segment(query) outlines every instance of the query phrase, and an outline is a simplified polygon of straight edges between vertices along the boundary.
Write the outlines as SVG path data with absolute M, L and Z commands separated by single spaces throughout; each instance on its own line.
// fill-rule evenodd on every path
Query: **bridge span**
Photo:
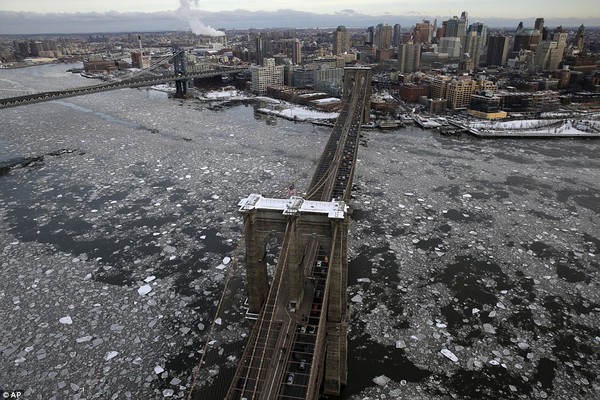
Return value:
M 235 74 L 247 71 L 249 68 L 227 68 L 223 67 L 208 71 L 204 70 L 195 70 L 191 68 L 188 69 L 183 60 L 183 53 L 179 52 L 173 55 L 175 73 L 165 74 L 128 79 L 100 84 L 63 90 L 43 92 L 3 98 L 0 99 L 0 109 L 47 101 L 55 100 L 87 94 L 95 93 L 125 88 L 133 88 L 147 86 L 172 81 L 176 82 L 177 95 L 184 96 L 187 90 L 187 81 L 196 78 L 204 78 L 222 75 L 228 75 Z
M 350 315 L 346 297 L 348 263 L 347 259 L 348 211 L 359 141 L 361 124 L 368 121 L 371 89 L 371 70 L 367 68 L 346 68 L 345 73 L 343 107 L 320 159 L 305 198 L 273 199 L 254 194 L 239 202 L 240 210 L 244 216 L 249 312 L 257 317 L 225 399 L 317 399 L 321 393 L 338 396 L 347 379 L 347 332 Z M 282 244 L 276 270 L 270 284 L 266 264 L 266 245 L 274 237 Z M 201 399 L 201 393 L 192 388 L 192 398 Z

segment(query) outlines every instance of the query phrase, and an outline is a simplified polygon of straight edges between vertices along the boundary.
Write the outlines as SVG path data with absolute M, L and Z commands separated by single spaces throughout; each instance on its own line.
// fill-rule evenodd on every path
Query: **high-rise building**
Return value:
M 275 58 L 266 58 L 263 62 L 263 66 L 253 66 L 250 68 L 252 76 L 252 92 L 258 94 L 263 95 L 267 93 L 267 87 L 272 86 L 284 85 L 284 78 L 285 74 L 283 65 L 275 65 Z
M 537 46 L 534 59 L 535 66 L 540 70 L 545 71 L 543 70 L 553 71 L 557 70 L 559 65 L 563 58 L 565 49 L 567 45 L 567 39 L 568 33 L 560 31 L 554 34 L 552 40 L 547 40 L 543 41 Z
M 398 48 L 398 68 L 400 73 L 409 73 L 414 72 L 418 70 L 420 66 L 421 54 L 421 43 L 414 43 L 410 41 L 406 44 L 401 44 Z
M 579 27 L 579 28 L 574 38 L 574 48 L 581 52 L 584 50 L 585 46 L 585 28 L 583 24 Z
M 413 33 L 413 41 L 417 43 L 431 43 L 431 26 L 428 20 L 423 20 L 423 23 L 416 23 Z
M 375 27 L 371 26 L 367 28 L 367 30 L 365 40 L 365 44 L 371 45 L 374 43 Z
M 257 65 L 263 65 L 263 60 L 266 58 L 267 54 L 266 48 L 265 44 L 264 39 L 261 33 L 259 33 L 257 37 L 255 39 L 255 60 L 254 60 Z
M 445 21 L 445 30 L 444 37 L 459 37 L 462 49 L 465 49 L 466 43 L 466 39 L 468 19 L 468 13 L 465 11 L 463 11 L 460 18 L 454 16 L 452 19 Z
M 301 65 L 302 63 L 302 42 L 298 39 L 293 39 L 295 40 L 291 43 L 293 44 L 292 51 L 292 63 L 295 65 Z
M 469 26 L 466 40 L 464 53 L 468 54 L 473 63 L 474 67 L 478 67 L 480 63 L 480 58 L 486 45 L 487 35 L 487 26 L 479 22 Z
M 448 105 L 453 109 L 466 108 L 469 104 L 472 96 L 476 91 L 478 86 L 476 81 L 471 79 L 454 79 L 448 84 L 446 97 L 448 101 Z
M 348 32 L 345 26 L 339 26 L 333 34 L 333 54 L 338 55 L 348 52 L 350 47 L 350 37 Z
M 509 42 L 509 37 L 501 35 L 494 35 L 488 37 L 488 43 L 486 61 L 486 65 L 491 65 L 502 66 L 506 64 L 508 58 Z
M 438 52 L 448 54 L 448 59 L 456 59 L 460 58 L 462 51 L 460 42 L 460 38 L 456 37 L 443 37 L 439 39 Z
M 544 18 L 540 18 L 542 17 L 535 19 L 534 29 L 540 31 L 538 32 L 542 32 L 544 27 Z
M 385 24 L 378 24 L 376 28 L 375 34 L 374 43 L 377 47 L 377 49 L 387 49 L 391 48 L 393 40 L 393 29 L 391 25 Z
M 401 31 L 401 25 L 396 23 L 393 27 L 393 32 L 392 45 L 393 47 L 397 47 L 401 44 L 402 40 Z

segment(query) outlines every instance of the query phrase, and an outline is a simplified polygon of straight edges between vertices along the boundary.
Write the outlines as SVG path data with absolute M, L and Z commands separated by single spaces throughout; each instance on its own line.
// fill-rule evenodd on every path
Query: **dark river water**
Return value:
M 0 326 L 0 388 L 27 389 L 27 398 L 185 398 L 207 340 L 215 340 L 197 379 L 208 399 L 222 397 L 248 334 L 242 306 L 245 296 L 242 238 L 243 220 L 237 210 L 238 201 L 253 192 L 281 198 L 292 181 L 300 194 L 307 188 L 330 129 L 255 114 L 256 102 L 214 108 L 200 102 L 168 99 L 164 93 L 143 89 L 124 89 L 0 111 L 0 163 L 6 167 L 0 176 L 0 300 L 3 322 Z M 410 126 L 396 131 L 364 131 L 357 166 L 350 227 L 348 296 L 352 314 L 349 338 L 348 382 L 341 399 L 550 398 L 592 399 L 600 397 L 600 307 L 598 259 L 600 252 L 600 142 L 587 140 L 481 140 L 467 136 L 446 137 Z M 0 70 L 0 88 L 54 89 L 96 83 L 66 72 L 70 65 L 51 65 L 14 70 Z M 229 289 L 211 338 L 207 339 L 226 280 Z M 275 265 L 275 245 L 268 263 Z

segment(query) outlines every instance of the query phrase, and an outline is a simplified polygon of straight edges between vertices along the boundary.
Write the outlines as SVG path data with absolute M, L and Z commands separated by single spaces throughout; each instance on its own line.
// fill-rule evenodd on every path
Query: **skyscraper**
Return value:
M 257 37 L 255 39 L 255 45 L 256 49 L 255 54 L 255 63 L 258 65 L 263 65 L 263 61 L 266 56 L 267 55 L 265 46 L 264 39 L 261 33 L 259 33 Z
M 419 69 L 421 57 L 421 43 L 414 43 L 410 41 L 406 44 L 401 44 L 398 48 L 398 61 L 399 65 L 398 68 L 400 73 L 408 73 L 417 71 Z
M 414 28 L 413 37 L 414 42 L 423 43 L 430 43 L 431 35 L 431 26 L 429 20 L 423 20 L 423 23 L 417 23 Z
M 378 49 L 387 49 L 391 48 L 393 39 L 393 30 L 391 25 L 385 24 L 380 24 L 376 27 L 374 43 Z
M 302 46 L 302 41 L 301 43 L 299 39 L 294 39 L 293 43 L 292 52 L 292 63 L 295 65 L 301 65 L 302 63 L 302 50 L 301 52 Z
M 401 43 L 401 25 L 399 24 L 395 24 L 393 27 L 393 31 L 392 46 L 394 47 L 398 47 Z
M 553 34 L 552 40 L 544 40 L 537 46 L 534 59 L 535 66 L 540 70 L 545 70 L 552 71 L 557 70 L 559 65 L 563 58 L 565 49 L 567 44 L 567 39 L 568 33 L 560 31 Z
M 350 45 L 349 35 L 345 26 L 339 26 L 333 34 L 333 54 L 338 55 L 348 52 Z
M 541 32 L 543 31 L 544 23 L 544 18 L 540 18 L 542 17 L 535 19 L 534 29 L 535 29 Z
M 479 66 L 480 62 L 480 57 L 484 50 L 486 45 L 487 35 L 487 26 L 479 22 L 478 22 L 469 26 L 469 27 L 466 39 L 464 53 L 468 53 L 472 61 L 475 68 Z
M 509 42 L 509 37 L 501 35 L 493 35 L 488 38 L 488 45 L 487 50 L 486 65 L 490 66 L 491 65 L 502 66 L 506 64 L 508 58 Z
M 456 37 L 460 38 L 461 47 L 465 50 L 466 43 L 466 39 L 468 19 L 468 13 L 465 11 L 463 11 L 460 18 L 454 16 L 452 19 L 445 21 L 445 37 Z

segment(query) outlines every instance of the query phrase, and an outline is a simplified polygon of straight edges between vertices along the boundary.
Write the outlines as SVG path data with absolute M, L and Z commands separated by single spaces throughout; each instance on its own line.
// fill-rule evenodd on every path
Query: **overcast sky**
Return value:
M 352 0 L 217 0 L 211 1 L 173 0 L 0 0 L 0 33 L 8 34 L 70 32 L 97 32 L 149 30 L 190 29 L 190 19 L 218 28 L 308 27 L 345 25 L 358 27 L 372 25 L 380 22 L 399 23 L 407 27 L 425 18 L 443 20 L 467 10 L 471 21 L 481 21 L 491 26 L 506 26 L 511 27 L 523 19 L 526 26 L 532 25 L 536 17 L 543 17 L 550 23 L 576 27 L 582 23 L 588 26 L 600 26 L 599 0 L 479 0 L 464 1 L 444 0 L 427 1 L 387 0 L 358 1 Z

